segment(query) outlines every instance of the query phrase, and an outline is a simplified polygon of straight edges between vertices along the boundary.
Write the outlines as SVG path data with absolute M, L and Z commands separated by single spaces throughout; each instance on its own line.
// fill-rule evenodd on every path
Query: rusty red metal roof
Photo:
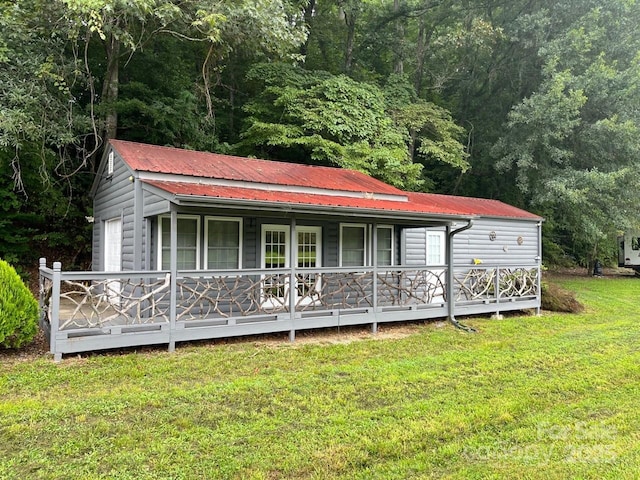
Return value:
M 407 195 L 403 191 L 360 172 L 346 169 L 253 159 L 248 158 L 145 144 L 120 140 L 110 140 L 111 145 L 132 170 L 139 171 L 227 180 L 287 186 L 296 186 L 341 191 L 366 192 L 389 195 Z
M 496 200 L 435 194 L 405 192 L 360 172 L 345 169 L 271 161 L 180 149 L 119 140 L 110 140 L 112 146 L 133 171 L 167 175 L 166 179 L 143 179 L 145 183 L 177 197 L 188 198 L 213 198 L 250 202 L 272 203 L 340 209 L 380 211 L 392 214 L 420 214 L 436 216 L 459 217 L 483 216 L 535 220 L 543 220 L 539 216 Z M 385 196 L 379 199 L 368 194 L 377 194 Z M 201 178 L 214 181 L 197 181 Z
M 408 193 L 410 201 L 414 203 L 426 205 L 435 210 L 446 207 L 455 211 L 462 215 L 470 215 L 496 217 L 515 218 L 538 220 L 543 220 L 540 216 L 497 200 L 472 197 L 466 197 L 440 194 L 420 193 Z
M 541 220 L 538 216 L 495 200 L 490 200 L 434 194 L 408 193 L 409 201 L 381 200 L 363 197 L 359 198 L 342 196 L 268 190 L 226 186 L 208 185 L 186 182 L 147 180 L 143 182 L 173 195 L 194 198 L 214 198 L 262 203 L 274 203 L 286 205 L 314 206 L 353 210 L 370 210 L 384 212 L 391 214 L 418 214 L 453 217 L 488 216 L 534 220 Z

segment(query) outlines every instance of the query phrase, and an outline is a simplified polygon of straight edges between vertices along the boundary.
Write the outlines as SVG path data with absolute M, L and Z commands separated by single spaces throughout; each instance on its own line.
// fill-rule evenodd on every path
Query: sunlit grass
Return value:
M 640 468 L 640 419 L 636 412 L 640 395 L 640 339 L 638 290 L 640 281 L 633 278 L 576 278 L 562 281 L 587 307 L 584 314 L 464 319 L 480 331 L 471 335 L 437 323 L 415 326 L 415 333 L 400 339 L 371 339 L 342 344 L 296 344 L 253 341 L 212 345 L 183 346 L 171 355 L 163 351 L 70 358 L 56 365 L 47 357 L 31 362 L 5 361 L 0 368 L 0 479 L 133 478 L 318 478 L 480 478 L 635 478 Z

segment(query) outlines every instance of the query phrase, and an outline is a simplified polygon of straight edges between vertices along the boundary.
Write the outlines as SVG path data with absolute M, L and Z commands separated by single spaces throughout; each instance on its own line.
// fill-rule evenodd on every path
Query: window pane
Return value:
M 265 231 L 264 260 L 265 268 L 285 268 L 287 264 L 286 253 L 286 243 L 287 235 L 285 231 L 267 230 Z
M 377 263 L 381 266 L 385 266 L 392 265 L 392 229 L 385 227 L 380 227 L 377 231 Z
M 187 269 L 197 269 L 197 257 L 198 221 L 194 218 L 178 218 L 177 221 L 178 230 L 177 235 L 177 268 L 182 270 Z M 171 223 L 170 218 L 161 218 L 161 227 L 162 231 L 161 242 L 162 244 L 161 269 L 170 269 L 171 239 L 171 233 L 170 229 Z
M 212 269 L 235 269 L 240 268 L 239 262 L 240 254 L 240 223 L 236 221 L 216 220 L 208 220 L 207 241 L 207 268 Z
M 317 245 L 317 236 L 315 232 L 298 232 L 298 267 L 313 267 L 317 266 L 317 257 L 316 253 Z
M 364 227 L 342 226 L 342 266 L 365 266 L 365 231 Z
M 439 265 L 443 264 L 442 251 L 442 234 L 427 234 L 427 265 Z

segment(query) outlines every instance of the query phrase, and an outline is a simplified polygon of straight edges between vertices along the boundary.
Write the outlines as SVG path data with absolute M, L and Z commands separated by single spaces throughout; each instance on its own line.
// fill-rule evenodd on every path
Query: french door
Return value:
M 290 234 L 290 225 L 262 225 L 262 268 L 267 269 L 281 270 L 290 268 L 291 255 Z M 296 246 L 294 260 L 298 268 L 313 268 L 321 266 L 321 246 L 322 232 L 321 227 L 296 226 Z M 290 274 L 281 274 L 265 275 L 263 283 L 263 306 L 268 308 L 287 307 L 291 291 L 290 286 Z M 296 304 L 308 305 L 316 301 L 320 290 L 320 277 L 315 273 L 302 273 L 297 275 L 293 292 Z
M 121 218 L 115 218 L 105 221 L 104 226 L 104 270 L 110 272 L 121 272 L 122 231 Z M 120 299 L 121 288 L 121 284 L 119 280 L 110 280 L 106 283 L 105 292 L 107 299 L 112 303 L 118 303 Z

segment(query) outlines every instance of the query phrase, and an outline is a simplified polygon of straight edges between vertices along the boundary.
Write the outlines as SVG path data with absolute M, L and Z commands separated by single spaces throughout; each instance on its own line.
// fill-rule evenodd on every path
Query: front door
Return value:
M 286 225 L 262 225 L 262 268 L 267 269 L 281 270 L 290 268 L 290 227 Z M 295 251 L 295 261 L 298 268 L 313 268 L 321 266 L 321 242 L 322 232 L 321 227 L 297 226 L 296 232 L 297 247 Z M 289 274 L 275 274 L 264 277 L 263 306 L 269 308 L 288 307 L 289 285 L 290 281 Z M 310 304 L 316 299 L 320 288 L 319 277 L 314 273 L 302 273 L 297 276 L 294 292 L 296 304 Z
M 117 218 L 105 221 L 104 248 L 104 270 L 108 272 L 117 272 L 121 271 L 121 253 L 122 239 L 121 218 Z M 118 303 L 121 290 L 120 280 L 109 280 L 105 287 L 107 298 L 112 303 Z

